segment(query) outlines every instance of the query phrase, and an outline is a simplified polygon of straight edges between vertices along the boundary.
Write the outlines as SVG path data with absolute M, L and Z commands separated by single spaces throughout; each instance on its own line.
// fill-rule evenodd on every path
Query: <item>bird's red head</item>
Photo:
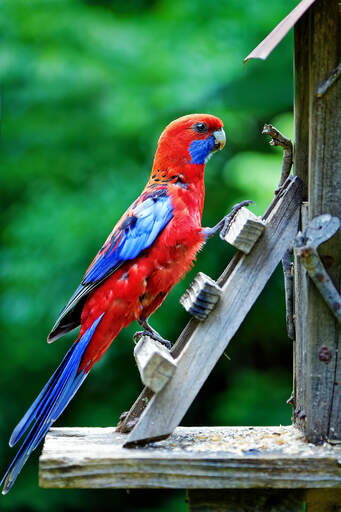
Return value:
M 207 114 L 191 114 L 179 118 L 171 122 L 162 133 L 159 139 L 158 146 L 154 161 L 153 172 L 161 170 L 166 171 L 171 169 L 173 171 L 177 168 L 182 168 L 190 166 L 193 172 L 202 174 L 205 164 L 213 152 L 224 147 L 226 141 L 226 137 L 223 128 L 223 122 L 217 117 Z

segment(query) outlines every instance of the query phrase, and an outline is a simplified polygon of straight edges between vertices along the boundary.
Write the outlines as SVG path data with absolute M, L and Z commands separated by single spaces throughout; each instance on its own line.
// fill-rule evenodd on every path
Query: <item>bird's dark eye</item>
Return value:
M 207 125 L 206 124 L 202 122 L 199 122 L 195 124 L 194 127 L 195 130 L 200 133 L 203 133 L 208 131 Z

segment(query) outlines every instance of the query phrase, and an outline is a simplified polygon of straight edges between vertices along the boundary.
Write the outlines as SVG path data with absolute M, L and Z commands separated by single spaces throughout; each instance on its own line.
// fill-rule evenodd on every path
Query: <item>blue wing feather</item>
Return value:
M 162 229 L 166 226 L 173 216 L 173 210 L 170 199 L 165 192 L 161 194 L 158 190 L 152 197 L 148 197 L 135 208 L 132 211 L 130 215 L 123 220 L 122 225 L 116 229 L 109 240 L 103 247 L 85 275 L 84 279 L 82 284 L 89 284 L 103 279 L 107 273 L 117 268 L 125 261 L 134 259 L 143 250 L 149 247 L 154 241 Z M 130 219 L 130 223 L 126 221 Z
M 157 187 L 153 186 L 146 190 L 122 218 L 87 270 L 83 280 L 58 317 L 48 337 L 48 341 L 52 342 L 79 325 L 81 312 L 84 304 L 89 293 L 98 286 L 105 279 L 119 268 L 124 262 L 134 259 L 145 249 L 151 246 L 159 234 L 173 217 L 173 207 L 165 185 L 158 185 Z

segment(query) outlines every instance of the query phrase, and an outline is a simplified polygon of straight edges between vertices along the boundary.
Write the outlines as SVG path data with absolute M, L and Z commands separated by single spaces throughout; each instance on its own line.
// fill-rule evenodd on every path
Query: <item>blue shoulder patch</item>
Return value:
M 213 136 L 209 136 L 208 138 L 203 140 L 199 139 L 200 140 L 195 140 L 191 143 L 189 148 L 189 152 L 191 156 L 191 163 L 196 164 L 204 164 L 208 156 L 214 148 L 215 144 L 215 140 Z
M 150 190 L 143 199 L 133 210 L 131 215 L 126 217 L 118 228 L 113 233 L 110 239 L 101 249 L 98 256 L 89 268 L 83 280 L 82 285 L 85 285 L 99 281 L 118 268 L 126 261 L 136 258 L 140 252 L 147 248 L 152 244 L 159 234 L 173 217 L 173 207 L 166 191 L 162 188 L 157 190 Z

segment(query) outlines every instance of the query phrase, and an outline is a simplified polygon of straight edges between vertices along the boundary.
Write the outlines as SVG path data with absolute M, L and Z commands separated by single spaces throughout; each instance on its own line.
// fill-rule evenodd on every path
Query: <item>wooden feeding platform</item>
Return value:
M 134 352 L 141 379 L 146 387 L 128 412 L 123 414 L 117 428 L 54 428 L 48 433 L 40 460 L 40 486 L 51 488 L 187 488 L 190 511 L 262 512 L 341 512 L 341 295 L 341 114 L 341 41 L 340 37 L 341 13 L 339 0 L 303 0 L 247 58 L 266 58 L 291 27 L 295 26 L 295 132 L 294 177 L 289 176 L 293 157 L 291 142 L 270 125 L 264 126 L 264 132 L 272 137 L 271 145 L 281 145 L 284 152 L 281 180 L 273 200 L 262 217 L 258 218 L 244 208 L 238 211 L 221 237 L 238 249 L 217 282 L 200 272 L 180 302 L 193 317 L 169 352 L 146 336 L 141 339 Z M 285 271 L 286 304 L 288 332 L 293 341 L 293 392 L 289 402 L 293 408 L 293 425 L 268 427 L 179 427 L 180 423 L 210 373 L 244 320 L 280 261 Z M 291 261 L 290 249 L 294 250 L 294 265 Z
M 303 434 L 294 426 L 269 427 L 179 427 L 165 440 L 156 443 L 152 442 L 143 447 L 123 448 L 126 435 L 116 432 L 114 428 L 53 428 L 48 435 L 40 462 L 40 486 L 50 488 L 162 488 L 185 489 L 229 489 L 271 488 L 278 489 L 337 488 L 341 488 L 341 446 L 326 443 L 322 446 L 306 443 Z

